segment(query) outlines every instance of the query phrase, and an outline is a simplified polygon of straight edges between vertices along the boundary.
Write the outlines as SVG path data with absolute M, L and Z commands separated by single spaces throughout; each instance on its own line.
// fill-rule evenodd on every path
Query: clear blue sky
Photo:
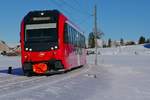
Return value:
M 1 0 L 0 7 L 0 40 L 3 40 L 7 42 L 19 42 L 20 23 L 22 19 L 29 11 L 34 10 L 55 9 L 57 9 L 64 13 L 64 14 L 76 24 L 84 31 L 87 37 L 90 31 L 91 33 L 93 26 L 93 20 L 92 13 L 94 5 L 95 4 L 97 4 L 98 8 L 98 28 L 105 33 L 104 39 L 113 38 L 111 39 L 120 40 L 118 39 L 123 38 L 126 40 L 138 40 L 138 38 L 142 35 L 148 38 L 149 37 L 150 39 L 150 8 L 149 3 L 150 5 L 150 0 Z

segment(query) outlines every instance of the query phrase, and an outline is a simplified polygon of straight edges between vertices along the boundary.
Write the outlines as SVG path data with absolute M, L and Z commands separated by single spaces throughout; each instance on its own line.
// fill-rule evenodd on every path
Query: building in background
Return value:
M 10 50 L 10 49 L 7 44 L 3 41 L 0 40 L 0 52 L 5 51 L 6 51 L 6 52 Z

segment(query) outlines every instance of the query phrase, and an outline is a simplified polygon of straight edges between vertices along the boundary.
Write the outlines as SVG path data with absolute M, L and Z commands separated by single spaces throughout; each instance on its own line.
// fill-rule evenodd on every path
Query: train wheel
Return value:
M 31 77 L 32 77 L 32 73 L 30 72 L 24 72 L 24 76 Z
M 24 76 L 26 76 L 31 77 L 33 73 L 32 68 L 32 64 L 30 63 L 25 63 L 22 68 L 23 68 Z

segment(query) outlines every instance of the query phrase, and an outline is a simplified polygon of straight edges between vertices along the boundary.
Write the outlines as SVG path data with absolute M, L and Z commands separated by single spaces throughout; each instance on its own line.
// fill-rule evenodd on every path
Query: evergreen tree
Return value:
M 91 48 L 95 48 L 95 35 L 92 31 L 90 34 L 89 32 L 88 43 L 88 47 Z M 98 39 L 101 39 L 102 38 L 102 34 L 103 35 L 105 34 L 103 33 L 98 32 L 96 35 L 97 40 Z
M 112 42 L 110 38 L 109 37 L 108 43 L 108 47 L 111 47 L 111 42 Z
M 95 46 L 95 37 L 92 31 L 89 35 L 88 40 L 88 47 L 90 48 L 94 48 Z
M 141 36 L 139 39 L 138 43 L 140 44 L 144 44 L 145 42 L 145 37 Z
M 124 45 L 124 41 L 122 37 L 120 40 L 120 45 L 123 46 Z

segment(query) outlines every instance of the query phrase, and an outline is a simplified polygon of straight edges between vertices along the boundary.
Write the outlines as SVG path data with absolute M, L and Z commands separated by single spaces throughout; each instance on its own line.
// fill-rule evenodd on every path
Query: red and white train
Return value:
M 20 40 L 21 44 L 22 69 L 23 69 L 25 75 L 32 75 L 32 73 L 42 74 L 54 72 L 65 71 L 86 64 L 86 58 L 85 41 L 85 37 L 81 31 L 74 25 L 68 20 L 68 18 L 58 11 L 56 10 L 46 10 L 44 11 L 32 11 L 27 14 L 24 18 L 21 24 Z

